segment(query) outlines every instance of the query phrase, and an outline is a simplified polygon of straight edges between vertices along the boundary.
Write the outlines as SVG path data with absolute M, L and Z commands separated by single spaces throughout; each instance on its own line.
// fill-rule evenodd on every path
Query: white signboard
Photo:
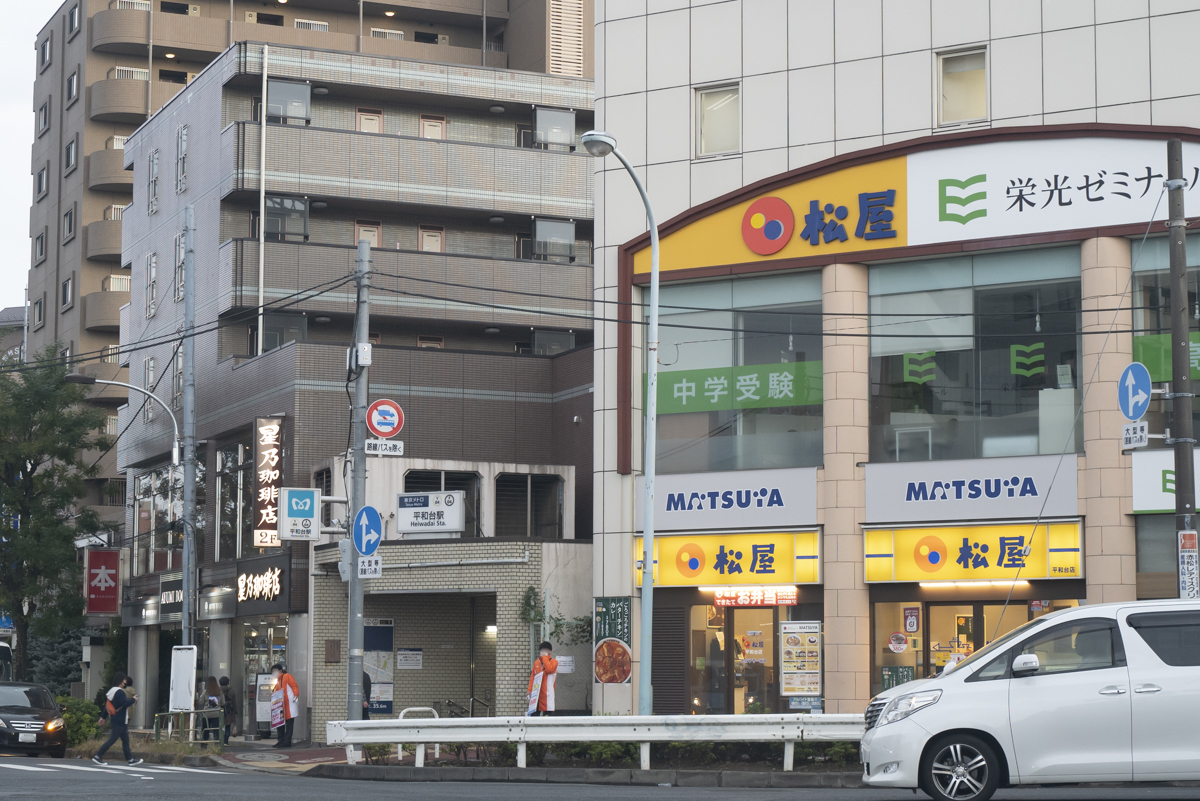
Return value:
M 193 711 L 196 691 L 197 646 L 174 646 L 172 650 L 169 697 L 169 712 Z
M 1144 447 L 1148 446 L 1148 423 L 1144 421 L 1123 424 L 1122 445 L 1122 449 L 1130 449 Z
M 1179 586 L 1179 599 L 1195 600 L 1200 597 L 1200 566 L 1198 562 L 1197 531 L 1178 531 Z
M 1175 486 L 1174 453 L 1172 447 L 1149 450 L 1137 450 L 1132 453 L 1133 491 L 1133 514 L 1175 513 Z M 1198 495 L 1200 493 L 1200 472 L 1195 475 Z M 1200 458 L 1200 449 L 1194 452 L 1194 458 Z
M 271 715 L 272 697 L 275 681 L 272 673 L 259 673 L 256 677 L 255 718 L 258 723 L 270 723 Z
M 360 555 L 358 558 L 358 578 L 382 578 L 382 560 L 377 551 L 375 555 L 365 556 Z
M 559 674 L 573 674 L 575 671 L 575 660 L 574 656 L 560 656 L 556 658 L 558 663 L 557 672 Z
M 866 523 L 901 523 L 964 520 L 981 520 L 1046 517 L 1073 517 L 1078 515 L 1077 455 L 1067 453 L 1059 470 L 1059 455 L 959 460 L 883 463 L 867 463 L 866 468 Z
M 821 668 L 822 654 L 820 621 L 780 621 L 781 674 L 780 696 L 821 696 Z
M 365 440 L 365 451 L 366 455 L 387 456 L 404 456 L 404 442 L 396 440 L 370 439 Z
M 279 536 L 281 540 L 319 541 L 320 491 L 315 489 L 283 488 L 280 493 Z
M 465 531 L 465 494 L 462 490 L 427 493 L 403 493 L 398 495 L 396 525 L 396 532 L 443 532 L 448 533 Z
M 655 484 L 655 527 L 658 531 L 720 529 L 779 528 L 816 525 L 816 468 L 795 468 L 661 475 L 657 476 Z M 637 532 L 643 529 L 644 477 L 638 476 L 635 485 L 635 523 Z
M 1165 141 L 1161 139 L 1081 138 L 994 142 L 925 151 L 907 155 L 908 215 L 908 245 L 914 245 L 1132 224 L 1144 224 L 1158 208 L 1155 219 L 1167 219 L 1167 202 L 1159 202 L 1167 170 Z M 1184 164 L 1200 164 L 1200 145 L 1184 142 Z
M 395 670 L 419 670 L 423 669 L 423 649 L 400 648 L 396 650 Z

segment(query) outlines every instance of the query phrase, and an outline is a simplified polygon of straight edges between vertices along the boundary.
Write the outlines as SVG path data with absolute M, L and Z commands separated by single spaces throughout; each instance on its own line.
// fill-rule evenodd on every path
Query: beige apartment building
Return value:
M 206 0 L 66 0 L 38 33 L 35 45 L 37 69 L 33 90 L 36 136 L 31 156 L 32 194 L 30 228 L 28 354 L 31 359 L 52 343 L 87 373 L 103 379 L 129 381 L 117 355 L 120 308 L 130 300 L 130 264 L 122 261 L 122 215 L 132 200 L 133 172 L 125 169 L 123 149 L 126 137 L 189 83 L 208 64 L 237 40 L 367 54 L 384 58 L 526 70 L 588 79 L 592 70 L 592 0 L 486 0 L 375 0 L 345 3 L 334 0 Z M 125 486 L 113 450 L 101 461 L 101 475 L 91 483 L 86 503 L 98 507 L 104 520 L 124 524 Z M 125 391 L 111 387 L 96 390 L 92 398 L 109 412 L 109 434 L 118 435 L 117 410 L 127 400 Z

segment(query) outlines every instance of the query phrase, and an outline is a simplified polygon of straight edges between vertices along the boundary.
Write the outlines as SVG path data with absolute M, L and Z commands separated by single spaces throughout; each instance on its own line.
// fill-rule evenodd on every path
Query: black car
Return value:
M 34 755 L 44 752 L 55 758 L 64 758 L 66 747 L 66 728 L 62 713 L 48 689 L 42 685 L 18 682 L 0 682 L 0 752 L 18 751 Z

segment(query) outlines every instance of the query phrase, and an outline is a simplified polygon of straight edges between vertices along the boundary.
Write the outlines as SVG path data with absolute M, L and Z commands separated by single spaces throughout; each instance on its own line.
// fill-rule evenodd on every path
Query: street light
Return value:
M 179 426 L 175 416 L 169 406 L 151 392 L 140 387 L 124 382 L 98 379 L 88 375 L 76 373 L 70 373 L 65 378 L 65 382 L 74 384 L 87 385 L 101 384 L 119 386 L 138 392 L 157 403 L 166 411 L 172 422 L 175 436 L 172 445 L 172 463 L 174 467 L 178 467 L 180 463 L 179 452 L 179 443 L 180 439 Z
M 616 146 L 616 139 L 606 132 L 591 130 L 582 135 L 582 144 L 589 154 L 600 159 L 611 154 L 621 162 L 631 177 L 643 201 L 649 225 L 651 252 L 649 319 L 647 337 L 647 375 L 645 409 L 644 475 L 645 481 L 644 502 L 643 545 L 642 620 L 639 645 L 641 664 L 638 699 L 638 715 L 652 715 L 652 650 L 654 559 L 654 486 L 656 471 L 656 424 L 657 402 L 659 287 L 659 238 L 657 226 L 649 198 L 633 167 Z

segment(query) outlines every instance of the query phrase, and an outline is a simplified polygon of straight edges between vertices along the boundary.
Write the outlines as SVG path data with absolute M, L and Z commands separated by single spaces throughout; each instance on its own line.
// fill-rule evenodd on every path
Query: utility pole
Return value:
M 1195 532 L 1195 494 L 1193 450 L 1195 446 L 1192 415 L 1193 399 L 1191 372 L 1189 316 L 1189 285 L 1187 272 L 1185 203 L 1184 194 L 1189 182 L 1183 177 L 1183 156 L 1181 139 L 1170 139 L 1168 143 L 1168 169 L 1167 173 L 1170 282 L 1172 375 L 1170 398 L 1172 402 L 1172 441 L 1174 449 L 1176 513 L 1176 532 Z M 1183 564 L 1177 559 L 1180 569 L 1180 597 L 1184 596 Z M 1177 536 L 1177 550 L 1181 539 Z
M 193 597 L 196 590 L 194 575 L 196 560 L 195 548 L 197 473 L 194 356 L 195 302 L 194 225 L 194 207 L 190 204 L 184 208 L 184 237 L 185 245 L 183 277 L 184 307 L 185 318 L 182 344 L 183 362 L 183 550 L 182 583 L 183 609 L 182 624 L 184 645 L 191 645 L 193 641 L 195 604 Z
M 348 531 L 353 538 L 353 520 L 365 505 L 366 460 L 365 456 L 366 420 L 369 393 L 368 368 L 370 364 L 369 325 L 370 249 L 369 241 L 360 239 L 357 246 L 356 272 L 357 298 L 355 341 L 348 356 L 348 369 L 355 370 L 355 388 L 352 424 L 352 482 L 349 496 Z M 359 577 L 357 552 L 352 548 L 352 562 L 349 580 L 349 602 L 347 720 L 362 719 L 363 688 L 362 684 L 364 639 L 363 596 L 362 581 Z

